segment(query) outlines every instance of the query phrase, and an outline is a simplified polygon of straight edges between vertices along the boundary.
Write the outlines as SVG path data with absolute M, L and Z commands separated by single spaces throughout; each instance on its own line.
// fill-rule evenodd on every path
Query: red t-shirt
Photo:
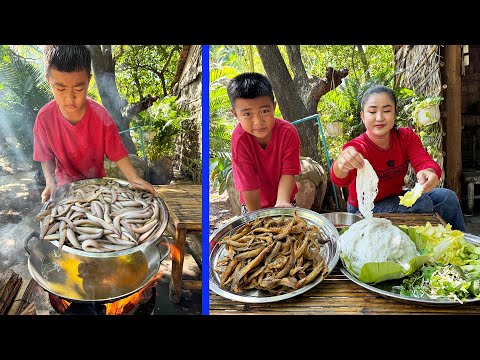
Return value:
M 87 97 L 87 108 L 83 117 L 77 124 L 73 125 L 66 120 L 61 113 L 54 99 L 39 110 L 33 129 L 34 139 L 34 149 L 33 160 L 42 162 L 56 159 L 56 169 L 57 187 L 74 181 L 91 178 L 100 178 L 106 175 L 104 167 L 104 155 L 110 160 L 115 162 L 127 156 L 128 152 L 121 139 L 116 124 L 111 116 L 103 106 Z
M 244 131 L 239 122 L 233 132 L 231 141 L 232 157 L 232 164 L 235 188 L 240 192 L 240 203 L 245 204 L 242 192 L 260 189 L 261 208 L 273 207 L 276 203 L 279 180 L 282 175 L 298 175 L 301 169 L 300 162 L 300 141 L 298 133 L 295 127 L 289 122 L 283 119 L 275 118 L 275 124 L 272 130 L 272 135 L 266 148 L 264 150 L 253 136 Z M 293 201 L 298 190 L 296 183 L 295 183 L 290 202 Z
M 345 144 L 342 149 L 352 146 L 358 151 L 369 161 L 376 173 L 379 179 L 378 186 L 378 193 L 375 199 L 375 203 L 390 196 L 398 196 L 402 194 L 402 188 L 405 183 L 405 177 L 410 163 L 416 173 L 421 170 L 429 168 L 433 169 L 440 179 L 442 172 L 439 166 L 430 156 L 423 146 L 419 137 L 411 128 L 398 128 L 398 134 L 393 128 L 390 133 L 390 145 L 389 149 L 383 149 L 374 144 L 368 137 L 366 133 L 362 134 Z M 335 176 L 332 163 L 330 170 L 331 181 L 338 186 L 344 187 L 348 186 L 349 190 L 348 202 L 353 206 L 358 208 L 358 203 L 356 191 L 356 181 L 357 169 L 351 170 L 345 178 L 341 179 Z

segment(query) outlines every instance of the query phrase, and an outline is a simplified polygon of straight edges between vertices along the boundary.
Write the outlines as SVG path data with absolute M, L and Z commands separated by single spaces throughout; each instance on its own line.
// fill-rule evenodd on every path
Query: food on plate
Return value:
M 325 277 L 328 271 L 324 251 L 322 251 L 324 244 L 331 240 L 315 225 L 309 225 L 305 220 L 298 216 L 295 209 L 292 217 L 283 215 L 275 218 L 267 216 L 253 220 L 243 225 L 232 235 L 226 236 L 219 240 L 218 244 L 223 244 L 225 248 L 225 255 L 218 260 L 214 270 L 220 277 L 220 288 L 238 294 L 255 289 L 265 291 L 273 295 L 284 294 L 301 288 L 317 279 Z
M 405 296 L 421 298 L 438 299 L 445 299 L 462 303 L 466 300 L 476 299 L 480 298 L 480 246 L 466 240 L 465 234 L 458 230 L 452 230 L 450 223 L 445 226 L 440 224 L 433 226 L 429 221 L 423 226 L 404 227 L 418 248 L 423 253 L 430 254 L 428 261 L 419 269 L 404 279 L 400 285 L 393 287 L 393 291 Z
M 399 204 L 404 206 L 407 207 L 411 207 L 422 194 L 423 190 L 423 186 L 421 185 L 417 182 L 412 190 L 406 192 L 403 196 L 399 196 L 400 200 Z
M 151 193 L 141 190 L 134 190 L 116 181 L 106 179 L 90 183 L 72 183 L 67 192 L 63 194 L 57 202 L 51 202 L 45 210 L 39 213 L 35 218 L 40 221 L 40 239 L 51 240 L 58 240 L 60 250 L 64 245 L 88 252 L 109 252 L 123 250 L 139 245 L 155 235 L 161 224 L 159 203 Z
M 414 243 L 407 234 L 392 224 L 390 220 L 382 218 L 370 218 L 360 220 L 352 225 L 339 237 L 340 253 L 343 258 L 347 260 L 353 273 L 360 274 L 364 264 L 368 263 L 391 262 L 399 264 L 407 271 L 410 269 L 410 261 L 415 257 L 420 255 L 416 248 Z
M 378 178 L 369 161 L 365 159 L 365 166 L 357 172 L 356 189 L 359 196 L 359 208 L 364 218 L 351 226 L 339 236 L 340 256 L 348 269 L 364 282 L 376 282 L 403 277 L 410 271 L 413 271 L 411 261 L 420 255 L 416 248 L 414 243 L 407 234 L 392 224 L 390 220 L 382 218 L 373 218 L 374 200 L 378 191 Z M 413 265 L 418 266 L 417 261 Z

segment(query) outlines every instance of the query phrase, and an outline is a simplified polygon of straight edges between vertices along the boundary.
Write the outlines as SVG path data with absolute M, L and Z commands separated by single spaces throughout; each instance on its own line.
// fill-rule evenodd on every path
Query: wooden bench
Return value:
M 475 186 L 476 184 L 480 184 L 480 171 L 470 171 L 468 172 L 464 172 L 463 175 L 464 182 L 467 184 L 467 210 L 469 214 L 473 214 L 474 206 L 474 200 L 476 199 L 480 199 L 480 195 L 475 195 Z
M 169 287 L 169 299 L 174 303 L 179 303 L 183 286 L 182 277 L 185 248 L 187 244 L 187 235 L 197 236 L 201 240 L 202 222 L 202 185 L 153 185 L 164 201 L 168 209 L 169 215 L 169 221 L 167 229 L 174 238 L 174 247 L 171 249 L 172 253 L 172 262 L 171 279 Z M 188 283 L 189 289 L 201 289 L 201 280 L 196 284 Z M 192 238 L 195 243 L 195 237 Z

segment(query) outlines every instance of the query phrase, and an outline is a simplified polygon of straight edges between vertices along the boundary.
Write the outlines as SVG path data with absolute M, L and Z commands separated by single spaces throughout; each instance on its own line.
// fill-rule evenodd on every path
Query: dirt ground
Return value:
M 209 209 L 209 234 L 211 235 L 215 230 L 219 228 L 223 225 L 236 216 L 230 203 L 228 198 L 228 194 L 226 191 L 221 195 L 218 194 L 218 191 L 213 190 L 212 186 L 210 186 L 209 199 L 210 204 Z

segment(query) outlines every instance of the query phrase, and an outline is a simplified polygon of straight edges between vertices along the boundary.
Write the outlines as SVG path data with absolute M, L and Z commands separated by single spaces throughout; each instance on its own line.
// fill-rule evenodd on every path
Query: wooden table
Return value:
M 222 297 L 210 291 L 210 315 L 314 315 L 367 314 L 387 315 L 392 314 L 423 314 L 454 314 L 459 315 L 480 314 L 480 305 L 468 304 L 464 304 L 456 306 L 425 306 L 397 300 L 389 297 L 385 297 L 362 287 L 348 279 L 339 269 L 340 261 L 333 271 L 317 286 L 295 297 L 272 303 L 257 304 L 236 302 Z M 374 214 L 378 216 L 388 218 L 396 225 L 403 224 L 411 226 L 418 225 L 425 225 L 428 220 L 432 225 L 445 224 L 444 220 L 437 214 Z
M 153 185 L 166 204 L 169 214 L 168 231 L 172 234 L 174 241 L 172 252 L 172 263 L 171 278 L 169 288 L 169 299 L 174 303 L 179 303 L 182 289 L 182 277 L 184 257 L 185 253 L 186 237 L 188 232 L 201 233 L 202 225 L 202 189 L 201 185 Z

